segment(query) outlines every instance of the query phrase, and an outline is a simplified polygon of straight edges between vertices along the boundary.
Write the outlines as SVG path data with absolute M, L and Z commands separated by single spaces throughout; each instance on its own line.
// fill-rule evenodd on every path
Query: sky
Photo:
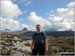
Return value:
M 38 24 L 40 24 L 42 28 L 42 30 L 49 30 L 53 31 L 55 30 L 60 31 L 71 30 L 75 31 L 74 26 L 75 26 L 74 21 L 75 21 L 74 18 L 74 14 L 75 10 L 74 12 L 75 1 L 71 0 L 60 0 L 62 1 L 58 0 L 0 0 L 0 5 L 1 3 L 0 8 L 1 6 L 0 15 L 0 23 L 1 25 L 0 30 L 8 29 L 12 31 L 23 30 L 21 29 L 26 28 L 30 31 L 34 31 L 36 30 L 35 26 Z

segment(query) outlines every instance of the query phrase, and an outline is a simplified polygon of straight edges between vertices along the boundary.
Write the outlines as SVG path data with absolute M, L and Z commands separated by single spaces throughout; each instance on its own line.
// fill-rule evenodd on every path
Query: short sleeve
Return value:
M 42 33 L 44 40 L 47 39 L 46 33 L 44 32 L 42 32 Z
M 34 40 L 35 36 L 36 33 L 34 33 L 32 37 L 32 40 Z

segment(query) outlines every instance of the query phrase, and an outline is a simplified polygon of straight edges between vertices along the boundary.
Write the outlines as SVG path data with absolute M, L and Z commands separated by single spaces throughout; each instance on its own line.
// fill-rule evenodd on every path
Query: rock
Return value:
M 1 49 L 0 53 L 3 55 L 7 55 L 8 54 L 10 56 L 25 56 L 25 51 L 30 52 L 31 52 L 31 50 L 30 46 L 26 46 L 27 44 L 30 45 L 31 41 L 32 40 L 28 40 L 20 42 L 17 38 L 16 36 L 15 39 L 15 40 L 1 40 L 0 43 L 2 43 L 0 46 L 0 51 Z M 18 41 L 15 41 L 16 39 Z
M 11 52 L 10 56 L 25 56 L 25 54 L 18 51 L 13 51 L 15 50 L 11 51 Z
M 24 46 L 22 49 L 22 51 L 27 51 L 31 52 L 31 48 L 27 46 Z
M 8 47 L 4 46 L 3 46 L 1 50 L 1 53 L 2 55 L 6 55 L 8 53 L 9 49 Z

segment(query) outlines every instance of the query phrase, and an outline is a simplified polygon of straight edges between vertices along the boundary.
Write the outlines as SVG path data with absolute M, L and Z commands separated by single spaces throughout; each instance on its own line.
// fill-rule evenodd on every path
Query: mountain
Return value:
M 24 28 L 18 32 L 25 32 L 29 30 L 27 28 Z
M 27 28 L 23 28 L 22 32 L 23 31 L 28 31 L 28 29 Z
M 26 28 L 24 28 L 21 30 L 15 32 L 25 32 L 29 30 Z
M 9 29 L 5 29 L 5 31 L 11 31 Z
M 12 32 L 8 29 L 3 29 L 5 30 L 0 30 L 0 32 Z
M 73 38 L 74 34 L 74 31 L 44 31 L 48 37 L 49 36 L 57 37 L 64 36 L 70 36 L 68 37 L 72 36 Z M 23 35 L 26 36 L 32 36 L 34 33 L 34 31 L 26 31 L 28 32 L 24 32 Z
M 47 31 L 58 31 L 56 29 L 52 28 L 50 29 L 45 30 Z
M 20 32 L 25 32 L 29 30 L 26 28 L 21 29 L 23 30 L 15 31 L 11 31 L 8 29 L 0 30 L 0 32 L 15 32 L 13 33 Z
M 46 35 L 48 36 L 52 36 L 56 37 L 63 36 L 74 37 L 74 33 L 75 31 L 45 31 Z
M 14 32 L 8 30 L 8 29 L 5 29 L 4 31 L 2 31 L 3 33 L 5 32 L 7 34 L 7 31 L 9 35 L 12 35 L 12 36 L 18 36 L 18 37 L 21 37 L 23 40 L 24 38 L 29 38 L 30 39 L 33 35 L 35 33 L 35 31 L 28 31 L 27 28 L 23 28 L 22 30 L 19 30 L 19 31 L 13 31 Z M 44 31 L 46 33 L 47 37 L 74 37 L 74 33 L 75 33 L 75 31 Z M 5 31 L 5 30 L 7 30 Z

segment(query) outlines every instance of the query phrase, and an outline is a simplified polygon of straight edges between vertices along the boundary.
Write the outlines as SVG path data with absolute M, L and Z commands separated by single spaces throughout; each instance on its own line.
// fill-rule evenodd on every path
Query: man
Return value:
M 37 54 L 41 55 L 45 55 L 45 51 L 48 52 L 48 48 L 47 39 L 45 33 L 41 32 L 41 27 L 38 23 L 38 25 L 36 25 L 36 30 L 38 31 L 34 33 L 32 39 L 31 45 L 32 55 L 37 55 Z M 34 44 L 34 49 L 33 47 Z

